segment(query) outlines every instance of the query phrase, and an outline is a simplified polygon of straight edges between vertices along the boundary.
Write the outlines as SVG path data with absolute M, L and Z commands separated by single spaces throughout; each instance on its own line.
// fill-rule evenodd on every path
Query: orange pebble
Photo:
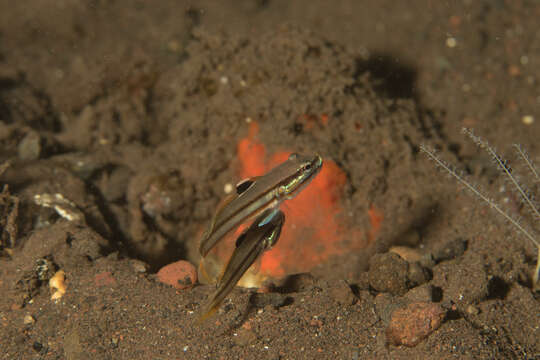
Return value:
M 191 288 L 197 281 L 197 271 L 194 265 L 187 261 L 181 260 L 176 262 L 169 264 L 163 267 L 159 270 L 157 274 L 158 280 L 164 283 L 172 286 L 180 290 L 187 289 Z

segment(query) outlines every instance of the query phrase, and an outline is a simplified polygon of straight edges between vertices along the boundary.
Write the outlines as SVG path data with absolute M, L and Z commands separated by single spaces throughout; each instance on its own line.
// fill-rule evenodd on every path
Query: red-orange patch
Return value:
M 308 271 L 331 256 L 343 254 L 352 250 L 358 250 L 369 245 L 373 241 L 381 226 L 383 215 L 372 206 L 367 214 L 370 219 L 371 229 L 355 229 L 345 220 L 344 211 L 340 200 L 347 180 L 346 175 L 332 159 L 324 159 L 323 168 L 311 184 L 293 199 L 284 202 L 281 207 L 285 215 L 285 223 L 281 233 L 281 237 L 275 247 L 263 255 L 260 265 L 260 273 L 277 278 L 290 274 Z M 240 161 L 239 174 L 241 178 L 245 178 L 262 175 L 288 158 L 292 151 L 284 150 L 267 157 L 265 147 L 257 139 L 258 127 L 257 123 L 251 122 L 248 136 L 240 140 L 237 147 L 238 157 Z M 225 240 L 225 246 L 230 249 L 218 252 L 224 256 L 224 263 L 231 252 L 235 238 L 240 232 L 239 228 L 234 235 Z M 321 120 L 327 124 L 328 118 L 325 114 Z

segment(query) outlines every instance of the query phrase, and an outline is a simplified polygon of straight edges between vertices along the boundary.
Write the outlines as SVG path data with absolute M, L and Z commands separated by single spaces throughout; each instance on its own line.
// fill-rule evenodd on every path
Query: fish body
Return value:
M 309 156 L 296 154 L 292 154 L 286 161 L 272 169 L 265 175 L 244 181 L 237 185 L 237 192 L 226 198 L 215 214 L 208 229 L 203 236 L 199 249 L 201 256 L 205 257 L 212 248 L 226 235 L 232 230 L 241 224 L 269 209 L 278 208 L 281 202 L 294 197 L 317 175 L 323 164 L 322 158 L 318 155 Z

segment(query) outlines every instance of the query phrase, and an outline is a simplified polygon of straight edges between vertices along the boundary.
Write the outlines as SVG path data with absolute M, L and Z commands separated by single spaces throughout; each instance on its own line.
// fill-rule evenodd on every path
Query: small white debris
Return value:
M 60 216 L 70 221 L 79 221 L 84 220 L 84 215 L 77 207 L 74 203 L 67 199 L 63 197 L 63 195 L 59 193 L 53 194 L 44 193 L 34 195 L 34 202 L 38 205 L 45 207 L 53 208 Z
M 247 85 L 246 81 L 244 80 L 240 80 L 240 84 L 242 87 L 246 87 Z
M 189 349 L 189 346 L 184 346 L 183 349 L 184 353 L 185 352 Z
M 224 76 L 223 76 L 220 78 L 220 82 L 224 85 L 228 84 L 228 77 Z
M 534 117 L 531 115 L 524 115 L 522 118 L 522 120 L 523 124 L 528 125 L 532 125 L 534 122 Z
M 252 118 L 250 117 L 246 117 L 245 120 L 245 122 L 249 124 L 250 123 L 252 122 Z
M 234 188 L 232 184 L 230 183 L 226 183 L 224 186 L 224 190 L 225 194 L 230 194 L 232 192 Z
M 527 65 L 529 61 L 529 60 L 528 56 L 524 55 L 523 54 L 520 58 L 520 63 L 523 65 Z
M 29 325 L 35 323 L 35 320 L 31 315 L 27 314 L 24 317 L 23 322 L 25 325 Z
M 457 40 L 453 37 L 448 37 L 446 40 L 446 46 L 450 48 L 453 48 L 457 46 Z
M 49 281 L 49 286 L 52 291 L 54 291 L 50 299 L 55 301 L 61 298 L 66 292 L 65 277 L 65 272 L 62 270 L 58 270 L 55 274 Z

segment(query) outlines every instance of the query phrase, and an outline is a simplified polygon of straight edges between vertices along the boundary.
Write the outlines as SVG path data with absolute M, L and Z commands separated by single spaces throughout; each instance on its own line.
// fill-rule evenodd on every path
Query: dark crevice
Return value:
M 488 285 L 488 299 L 498 299 L 503 300 L 508 293 L 510 289 L 510 285 L 501 278 L 497 276 L 495 276 L 489 280 Z

